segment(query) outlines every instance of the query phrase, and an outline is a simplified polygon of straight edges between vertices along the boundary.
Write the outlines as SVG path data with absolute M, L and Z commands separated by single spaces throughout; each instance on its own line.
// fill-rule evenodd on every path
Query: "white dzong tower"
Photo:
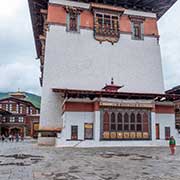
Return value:
M 29 0 L 30 9 L 38 57 L 41 62 L 41 69 L 42 75 L 41 79 L 42 87 L 42 96 L 40 126 L 40 131 L 39 144 L 51 144 L 55 143 L 56 132 L 60 132 L 66 126 L 63 122 L 64 114 L 62 109 L 65 99 L 58 93 L 53 92 L 53 88 L 68 89 L 91 90 L 101 90 L 102 86 L 112 77 L 114 78 L 116 83 L 124 85 L 120 92 L 161 94 L 164 93 L 164 89 L 158 31 L 157 24 L 158 19 L 174 4 L 175 0 L 168 1 L 164 2 L 143 0 L 137 1 L 126 0 L 118 1 L 113 0 L 103 1 L 98 0 L 94 2 L 90 0 L 85 1 L 63 0 L 43 0 L 39 3 L 34 0 Z

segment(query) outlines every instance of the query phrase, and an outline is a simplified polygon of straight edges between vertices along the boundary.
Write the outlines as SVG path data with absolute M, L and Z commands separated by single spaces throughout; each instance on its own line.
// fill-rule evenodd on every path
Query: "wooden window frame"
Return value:
M 103 131 L 110 131 L 110 125 L 109 118 L 110 120 L 109 115 L 109 114 L 106 110 L 103 115 Z M 106 130 L 106 125 L 108 128 L 108 130 Z M 107 118 L 107 119 L 106 120 L 106 118 Z
M 99 29 L 102 31 L 105 31 L 106 29 L 110 31 L 116 31 L 116 34 L 119 30 L 119 16 L 115 14 L 106 13 L 96 12 L 95 15 L 95 31 L 97 27 Z M 109 28 L 107 25 L 108 23 L 105 22 L 105 20 L 109 21 Z M 103 19 L 100 19 L 100 15 L 101 17 Z M 101 24 L 98 22 L 102 22 Z M 109 17 L 109 18 L 106 17 L 110 16 Z M 108 36 L 108 35 L 109 34 L 105 35 Z M 101 34 L 104 35 L 106 34 Z M 105 27 L 106 26 L 108 27 Z M 118 27 L 115 27 L 116 26 Z
M 103 123 L 101 123 L 103 126 L 102 128 L 101 126 L 101 140 L 147 140 L 151 140 L 151 121 L 150 110 L 146 109 L 119 109 L 121 110 L 115 109 L 107 108 L 102 111 L 103 115 L 101 120 Z M 106 127 L 106 130 L 104 127 L 104 122 L 105 114 L 108 114 L 109 122 L 109 131 Z M 115 114 L 116 130 L 112 129 L 111 126 L 112 122 L 111 121 L 112 112 L 113 113 Z M 119 125 L 122 125 L 122 128 L 117 129 Z M 121 113 L 122 119 L 120 117 L 119 113 L 120 115 Z M 146 128 L 144 128 L 144 123 L 146 126 Z M 132 130 L 131 125 L 133 125 L 133 129 Z M 118 119 L 120 119 L 119 121 L 118 123 Z M 132 115 L 133 113 L 133 117 Z M 138 127 L 139 125 L 139 129 Z
M 93 123 L 84 123 L 84 139 L 87 140 L 93 140 L 94 136 L 93 130 L 94 132 Z M 85 126 L 87 125 L 92 125 L 92 137 L 91 138 L 87 138 L 86 135 L 86 130 Z
M 76 12 L 71 12 L 71 11 L 67 13 L 67 23 L 66 30 L 67 32 L 80 33 L 80 14 Z M 74 23 L 74 24 L 72 27 L 71 25 Z
M 78 125 L 71 125 L 71 140 L 77 141 L 78 139 Z M 77 129 L 77 133 L 76 138 L 73 138 L 73 127 L 76 127 Z
M 160 138 L 160 125 L 161 124 L 157 123 L 155 125 L 156 130 L 155 128 L 156 134 L 156 140 L 159 140 Z M 157 130 L 158 130 L 158 131 L 157 132 Z
M 170 126 L 166 126 L 164 129 L 165 131 L 165 140 L 169 140 L 171 136 L 171 127 Z M 169 136 L 167 136 L 167 129 L 169 129 Z
M 133 131 L 133 132 L 136 131 L 136 117 L 135 117 L 135 113 L 133 112 L 130 114 L 130 131 Z M 134 126 L 134 130 L 132 130 L 131 126 L 132 127 L 132 124 Z M 132 120 L 133 119 L 133 121 Z M 133 121 L 135 121 L 133 122 Z M 132 117 L 133 117 L 133 118 Z
M 18 121 L 19 123 L 23 123 L 24 121 L 24 117 L 20 116 L 19 118 L 18 116 Z
M 111 44 L 118 42 L 120 35 L 120 28 L 119 30 L 120 25 L 119 20 L 120 22 L 120 14 L 111 12 L 112 13 L 97 11 L 95 11 L 94 14 L 94 35 L 95 39 L 101 42 L 103 41 L 107 41 L 113 43 Z
M 124 131 L 128 131 L 129 133 L 130 129 L 130 126 L 129 128 L 130 124 L 130 120 L 129 115 L 127 112 L 124 114 L 124 124 L 123 122 L 124 129 L 123 127 Z M 126 121 L 126 117 L 127 117 L 127 123 Z M 129 127 L 127 129 L 124 127 Z M 126 116 L 126 115 L 127 115 L 127 116 Z
M 139 113 L 137 113 L 137 115 L 136 120 L 137 118 L 136 125 L 136 131 L 138 132 L 142 132 L 143 131 L 143 127 L 142 120 L 143 122 L 142 115 Z M 140 126 L 140 128 L 137 127 Z M 138 119 L 139 118 L 141 119 Z M 138 121 L 139 120 L 141 121 Z
M 5 106 L 5 110 L 8 111 L 9 111 L 9 104 L 6 104 Z
M 110 122 L 110 131 L 113 132 L 117 130 L 116 116 L 114 112 L 111 113 Z M 111 127 L 114 126 L 114 128 Z
M 143 127 L 141 128 L 143 128 L 143 132 L 148 132 L 149 131 L 149 127 L 148 116 L 146 112 L 144 112 L 142 116 L 143 120 L 142 119 L 143 123 Z M 146 131 L 146 129 L 147 129 L 147 130 Z
M 123 118 L 122 113 L 119 112 L 117 115 L 117 131 L 123 131 Z M 122 119 L 121 120 L 121 121 L 118 120 Z M 121 128 L 118 127 L 121 126 Z
M 141 17 L 130 17 L 129 16 L 131 23 L 132 39 L 135 40 L 144 40 L 144 24 L 145 18 Z M 137 28 L 139 32 L 137 34 L 137 30 L 136 32 Z

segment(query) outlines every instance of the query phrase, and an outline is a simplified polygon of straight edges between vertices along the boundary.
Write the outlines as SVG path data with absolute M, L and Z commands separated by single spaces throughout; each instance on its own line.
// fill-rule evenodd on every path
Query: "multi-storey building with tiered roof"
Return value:
M 40 97 L 34 94 L 23 92 L 17 91 L 19 92 L 8 92 L 0 93 L 0 135 L 4 135 L 7 137 L 10 135 L 14 135 L 18 134 L 24 137 L 37 137 L 39 127 L 39 123 L 40 103 Z

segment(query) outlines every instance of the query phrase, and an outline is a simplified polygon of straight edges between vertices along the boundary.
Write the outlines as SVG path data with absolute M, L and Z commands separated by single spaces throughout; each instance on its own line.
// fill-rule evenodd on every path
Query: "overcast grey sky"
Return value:
M 40 74 L 39 69 L 39 61 L 35 59 L 36 55 L 33 36 L 30 17 L 29 12 L 27 0 L 5 0 L 1 1 L 0 12 L 0 70 L 1 74 L 0 85 L 0 92 L 9 91 L 15 91 L 19 88 L 23 91 L 34 92 L 32 93 L 40 94 L 39 78 Z M 173 86 L 180 85 L 180 0 L 160 19 L 158 23 L 160 35 L 161 35 L 160 39 L 162 59 L 165 88 L 166 89 L 172 88 Z

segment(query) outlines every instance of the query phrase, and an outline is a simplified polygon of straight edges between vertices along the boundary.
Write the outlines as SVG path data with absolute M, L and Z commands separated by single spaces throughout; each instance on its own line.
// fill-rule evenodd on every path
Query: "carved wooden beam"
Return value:
M 66 6 L 65 9 L 67 13 L 80 14 L 83 10 L 80 8 L 70 6 Z
M 145 17 L 132 15 L 130 15 L 128 16 L 131 21 L 136 22 L 144 22 L 145 21 Z
M 40 13 L 42 14 L 46 14 L 47 16 L 48 12 L 47 9 L 40 9 Z

